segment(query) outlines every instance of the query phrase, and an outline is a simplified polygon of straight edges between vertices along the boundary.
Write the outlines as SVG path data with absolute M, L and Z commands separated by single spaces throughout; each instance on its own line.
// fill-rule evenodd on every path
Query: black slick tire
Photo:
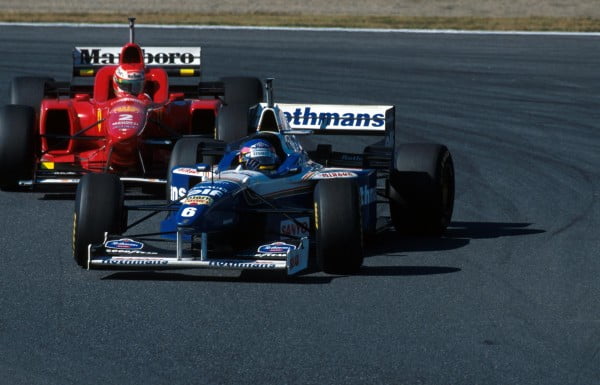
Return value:
M 168 201 L 176 200 L 171 195 L 172 174 L 171 171 L 174 167 L 181 166 L 193 167 L 198 163 L 204 163 L 212 166 L 219 163 L 221 155 L 207 154 L 202 149 L 220 147 L 225 148 L 225 144 L 221 141 L 203 137 L 194 137 L 188 136 L 178 140 L 173 148 L 169 161 L 167 172 L 166 196 Z
M 118 176 L 113 174 L 86 174 L 81 179 L 77 187 L 73 225 L 73 238 L 72 242 L 74 259 L 79 266 L 87 268 L 88 252 L 88 245 L 102 243 L 104 239 L 104 233 L 121 234 L 126 228 L 126 213 L 124 207 L 124 191 L 123 186 Z
M 26 105 L 31 107 L 35 110 L 36 114 L 39 113 L 41 102 L 45 95 L 46 86 L 53 83 L 54 79 L 47 77 L 34 77 L 25 76 L 21 77 L 16 77 L 12 79 L 9 89 L 9 98 L 11 104 Z
M 318 266 L 322 271 L 332 274 L 347 274 L 356 273 L 363 264 L 363 247 L 360 200 L 357 184 L 353 179 L 320 180 L 315 187 L 314 194 L 314 209 L 316 256 Z
M 33 171 L 35 164 L 35 113 L 32 107 L 21 105 L 7 105 L 0 108 L 0 188 L 5 189 L 14 189 L 18 187 L 19 180 L 30 180 L 33 176 Z
M 429 143 L 416 143 L 398 145 L 394 158 L 394 168 L 390 170 L 389 187 L 389 198 L 391 219 L 397 231 L 408 235 L 439 236 L 445 231 L 451 220 L 454 205 L 455 185 L 454 167 L 452 157 L 448 149 L 444 145 Z

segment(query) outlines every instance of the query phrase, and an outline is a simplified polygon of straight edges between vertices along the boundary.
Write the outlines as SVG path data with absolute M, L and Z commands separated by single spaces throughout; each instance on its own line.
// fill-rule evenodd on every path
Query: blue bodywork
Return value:
M 344 168 L 327 168 L 311 160 L 293 136 L 277 133 L 259 133 L 260 137 L 268 137 L 271 142 L 277 141 L 279 147 L 285 158 L 278 169 L 268 174 L 243 169 L 236 164 L 239 146 L 244 140 L 230 146 L 217 166 L 211 173 L 201 172 L 193 173 L 197 165 L 183 165 L 172 169 L 171 188 L 173 204 L 179 210 L 169 212 L 167 218 L 161 222 L 161 231 L 168 237 L 174 238 L 173 233 L 179 230 L 186 235 L 185 240 L 189 240 L 191 235 L 203 233 L 230 232 L 235 236 L 240 236 L 244 233 L 251 233 L 258 237 L 257 242 L 283 239 L 291 235 L 281 227 L 297 218 L 310 228 L 302 233 L 312 233 L 313 190 L 318 180 L 341 178 L 355 178 L 359 189 L 361 201 L 363 232 L 368 233 L 375 231 L 376 219 L 376 170 L 368 170 Z

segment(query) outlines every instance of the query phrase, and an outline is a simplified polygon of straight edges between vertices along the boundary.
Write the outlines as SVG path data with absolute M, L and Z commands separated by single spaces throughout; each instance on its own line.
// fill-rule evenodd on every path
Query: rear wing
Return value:
M 395 127 L 395 106 L 365 105 L 340 105 L 318 104 L 284 104 L 278 103 L 277 105 L 283 113 L 289 125 L 292 130 L 312 130 L 313 134 L 324 135 L 352 135 L 383 136 L 385 144 L 393 147 Z
M 167 73 L 170 77 L 199 77 L 201 72 L 201 47 L 146 47 L 142 49 L 144 54 L 144 61 L 147 67 L 159 67 L 165 69 Z M 118 65 L 120 52 L 122 47 L 75 47 L 73 51 L 73 77 L 94 77 L 100 68 L 110 65 Z
M 310 151 L 311 158 L 329 166 L 385 169 L 389 168 L 395 146 L 395 106 L 383 105 L 340 105 L 318 104 L 294 104 L 278 103 L 269 108 L 269 103 L 261 103 L 256 108 L 256 120 L 253 127 L 259 131 L 276 131 L 293 134 L 307 132 L 316 135 L 343 135 L 380 137 L 378 141 L 364 148 L 363 153 L 335 152 L 330 144 L 319 144 L 315 151 Z

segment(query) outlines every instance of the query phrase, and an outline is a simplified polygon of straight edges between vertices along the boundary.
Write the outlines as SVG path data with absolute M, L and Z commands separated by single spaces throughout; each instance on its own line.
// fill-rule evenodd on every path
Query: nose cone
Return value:
M 208 209 L 208 204 L 184 204 L 180 209 L 177 215 L 177 226 L 180 227 L 198 226 L 202 224 L 202 220 L 204 217 L 205 213 Z
M 113 142 L 120 142 L 129 140 L 137 136 L 144 128 L 146 121 L 146 109 L 143 103 L 133 98 L 129 99 L 120 99 L 114 102 L 110 107 L 107 120 L 108 134 Z
M 233 193 L 239 191 L 240 186 L 235 183 L 227 181 L 217 181 L 213 182 L 202 182 L 190 190 L 185 198 L 181 201 L 182 205 L 176 215 L 176 225 L 180 228 L 192 228 L 196 231 L 204 232 L 219 231 L 229 228 L 236 224 L 236 213 L 235 208 L 237 200 L 234 197 Z

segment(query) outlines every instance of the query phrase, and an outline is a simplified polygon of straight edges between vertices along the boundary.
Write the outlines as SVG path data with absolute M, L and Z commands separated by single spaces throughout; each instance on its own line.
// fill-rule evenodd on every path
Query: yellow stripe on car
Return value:
M 102 111 L 103 110 L 99 109 L 97 111 L 97 119 L 99 123 L 97 124 L 98 128 L 98 132 L 101 133 L 102 129 L 102 124 L 100 122 L 102 119 Z
M 189 69 L 184 68 L 180 69 L 180 76 L 194 76 L 195 72 L 195 70 L 193 69 Z

